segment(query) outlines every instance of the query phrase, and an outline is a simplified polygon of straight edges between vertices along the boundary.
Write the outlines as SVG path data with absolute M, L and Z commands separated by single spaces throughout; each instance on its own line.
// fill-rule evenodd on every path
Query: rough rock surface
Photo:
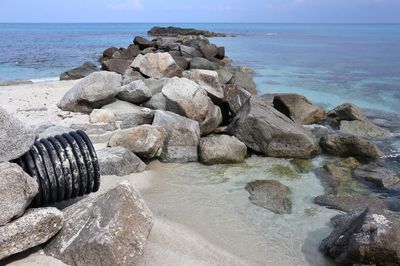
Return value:
M 319 148 L 316 142 L 307 132 L 284 115 L 269 105 L 260 97 L 253 95 L 243 106 L 238 112 L 228 129 L 229 132 L 243 142 L 250 148 L 267 156 L 276 157 L 307 158 L 313 157 L 319 153 Z
M 362 137 L 372 138 L 379 137 L 386 137 L 390 135 L 389 131 L 378 126 L 368 121 L 363 121 L 355 120 L 353 121 L 341 121 L 340 124 L 340 130 L 341 132 L 350 134 Z
M 219 82 L 218 73 L 215 71 L 207 70 L 196 69 L 192 70 L 183 72 L 183 77 L 187 78 L 197 83 L 200 87 L 206 91 L 207 91 L 208 95 L 215 101 L 213 102 L 221 102 L 224 98 L 224 91 L 222 87 Z
M 103 194 L 93 198 L 86 198 L 73 205 L 63 210 L 65 219 L 63 228 L 57 236 L 51 240 L 45 248 L 46 254 L 53 256 L 61 260 L 65 263 L 74 266 L 82 265 L 86 266 L 111 265 L 137 265 L 139 259 L 143 253 L 147 239 L 153 224 L 152 214 L 139 194 L 129 183 L 123 182 Z
M 112 135 L 109 141 L 108 145 L 112 147 L 119 146 L 125 147 L 136 154 L 147 158 L 151 158 L 158 157 L 161 153 L 165 137 L 166 137 L 166 132 L 164 128 L 160 126 L 146 125 L 142 125 L 136 127 L 122 130 L 117 132 Z
M 400 265 L 400 215 L 391 211 L 370 209 L 359 214 L 342 218 L 332 233 L 321 243 L 320 248 L 323 253 L 333 259 L 339 265 Z
M 148 100 L 152 97 L 152 93 L 143 80 L 137 80 L 121 87 L 120 91 L 117 96 L 118 99 L 136 104 L 140 104 Z
M 217 64 L 207 59 L 200 57 L 195 57 L 190 60 L 190 69 L 197 69 L 212 70 L 216 70 L 219 68 Z
M 149 101 L 143 104 L 143 106 L 156 110 L 166 110 L 167 108 L 167 104 L 165 96 L 161 93 L 156 93 L 158 94 L 153 95 Z
M 36 181 L 22 170 L 22 168 L 16 164 L 5 162 L 7 163 L 0 163 L 0 227 L 11 220 L 21 216 L 32 200 L 38 193 L 38 185 Z
M 355 136 L 341 135 L 329 135 L 321 138 L 320 141 L 320 145 L 327 153 L 338 156 L 344 157 L 348 157 L 350 156 L 355 157 L 359 157 L 363 159 L 372 159 L 372 160 L 380 158 L 383 154 L 375 144 L 363 138 Z
M 161 161 L 168 162 L 190 162 L 198 160 L 198 148 L 200 137 L 200 130 L 198 122 L 178 115 L 170 112 L 156 110 L 154 118 L 153 125 L 162 126 L 167 132 L 160 157 Z
M 237 113 L 238 110 L 250 99 L 251 95 L 249 92 L 241 88 L 237 85 L 233 84 L 228 84 L 224 86 L 225 98 L 225 99 L 233 113 Z
M 285 186 L 279 182 L 275 180 L 258 180 L 247 184 L 245 189 L 252 195 L 249 198 L 252 203 L 259 206 L 267 209 L 275 213 L 280 214 L 290 214 L 292 209 L 292 203 L 288 196 L 290 192 L 289 188 Z
M 26 250 L 30 248 L 35 247 L 46 242 L 58 232 L 59 232 L 63 225 L 63 213 L 55 208 L 38 208 L 36 209 L 32 209 L 26 212 L 25 215 L 12 222 L 0 227 L 0 260 L 6 257 Z
M 236 138 L 232 136 L 224 135 L 209 135 L 200 139 L 199 152 L 200 160 L 202 163 L 209 164 L 237 163 L 243 162 L 247 154 L 247 148 L 245 144 L 241 142 Z
M 354 104 L 350 103 L 347 103 L 340 105 L 328 112 L 328 116 L 338 121 L 346 120 L 349 121 L 358 120 L 363 121 L 367 121 L 367 119 L 363 113 L 363 111 L 358 107 Z
M 371 164 L 363 165 L 359 166 L 353 173 L 354 176 L 363 180 L 371 183 L 380 188 L 385 188 L 389 189 L 400 181 L 399 176 L 392 170 L 374 163 L 369 163 Z
M 145 55 L 138 55 L 132 63 L 131 67 L 138 70 L 146 76 L 156 78 L 180 76 L 183 70 L 180 68 L 169 53 L 149 53 Z
M 67 92 L 58 104 L 58 107 L 65 111 L 81 112 L 90 113 L 93 109 L 98 108 L 109 102 L 118 94 L 122 81 L 122 76 L 114 72 L 100 71 L 91 74 L 78 82 L 72 89 Z
M 110 71 L 115 72 L 122 75 L 123 74 L 129 69 L 130 65 L 133 62 L 130 60 L 120 59 L 116 59 L 112 58 L 114 59 L 109 59 L 102 62 L 102 69 Z
M 142 74 L 138 71 L 132 69 L 132 68 L 128 68 L 123 75 L 122 85 L 126 85 L 132 82 L 133 81 L 141 79 L 145 79 Z
M 243 68 L 239 68 L 234 74 L 232 78 L 229 82 L 231 84 L 235 84 L 243 88 L 249 92 L 250 93 L 256 95 L 257 93 L 256 85 L 253 79 L 251 74 Z
M 306 97 L 296 94 L 281 94 L 276 96 L 275 95 L 273 102 L 274 108 L 283 113 L 290 118 L 296 122 L 305 125 L 312 124 L 318 122 L 326 118 L 326 112 L 321 108 L 317 106 L 311 104 Z
M 222 116 L 220 108 L 214 105 L 204 89 L 200 88 L 195 82 L 185 78 L 171 78 L 161 91 L 167 100 L 167 110 L 182 115 L 199 122 L 202 134 L 212 133 L 222 122 Z
M 36 138 L 36 134 L 31 130 L 14 117 L 1 107 L 0 108 L 0 163 L 10 161 L 17 158 L 21 156 L 32 147 Z
M 111 110 L 101 109 L 94 109 L 90 114 L 89 118 L 91 123 L 108 123 L 108 124 L 116 122 L 115 121 L 115 114 Z
M 110 104 L 104 106 L 100 109 L 112 111 L 113 112 L 115 116 L 115 120 L 120 121 L 122 121 L 126 119 L 141 119 L 145 121 L 148 121 L 148 123 L 151 123 L 153 118 L 153 112 L 147 108 L 141 107 L 128 102 L 118 100 Z
M 96 65 L 90 62 L 85 62 L 83 65 L 76 68 L 74 68 L 65 72 L 60 75 L 60 80 L 72 80 L 79 79 L 83 78 L 96 71 L 98 71 L 98 69 Z
M 151 28 L 148 32 L 149 35 L 153 36 L 174 37 L 181 35 L 201 35 L 207 37 L 225 37 L 226 35 L 227 34 L 220 33 L 216 33 L 203 30 L 199 30 L 191 28 L 187 28 L 173 27 L 169 26 L 171 27 L 155 27 Z
M 363 195 L 351 194 L 340 194 L 338 195 L 322 195 L 318 196 L 314 199 L 314 203 L 319 205 L 326 206 L 329 208 L 335 209 L 347 212 L 358 212 L 363 211 L 367 208 L 386 209 L 387 207 L 384 201 L 376 197 Z
M 154 46 L 154 43 L 145 38 L 140 36 L 136 36 L 134 39 L 134 44 L 138 46 L 140 49 L 141 50 L 145 50 L 143 49 L 149 48 Z
M 123 147 L 108 147 L 97 151 L 98 161 L 99 159 L 100 171 L 101 175 L 112 175 L 123 176 L 128 175 L 132 173 L 138 173 L 143 172 L 146 168 L 146 164 L 141 161 L 136 155 L 127 149 Z

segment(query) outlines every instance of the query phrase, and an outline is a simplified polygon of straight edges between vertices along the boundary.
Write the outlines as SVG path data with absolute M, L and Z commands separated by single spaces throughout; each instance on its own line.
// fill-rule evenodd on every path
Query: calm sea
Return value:
M 213 38 L 213 43 L 226 46 L 227 54 L 238 64 L 255 68 L 255 79 L 260 92 L 298 92 L 308 97 L 314 102 L 329 107 L 345 102 L 353 102 L 364 108 L 369 108 L 400 113 L 400 25 L 354 25 L 314 24 L 174 24 L 178 26 L 199 28 L 220 32 L 237 34 L 237 37 L 227 38 Z M 135 35 L 146 35 L 147 30 L 157 24 L 0 24 L 0 81 L 19 79 L 42 79 L 56 77 L 63 71 L 79 65 L 86 61 L 96 62 L 103 50 L 111 46 L 127 47 Z

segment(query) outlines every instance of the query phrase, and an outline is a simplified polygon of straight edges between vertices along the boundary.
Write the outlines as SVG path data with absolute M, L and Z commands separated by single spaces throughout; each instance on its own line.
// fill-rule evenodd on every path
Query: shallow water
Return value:
M 214 244 L 248 261 L 250 265 L 331 265 L 318 251 L 318 247 L 322 239 L 329 235 L 332 229 L 329 224 L 329 219 L 340 212 L 315 205 L 312 201 L 314 197 L 323 194 L 324 190 L 320 182 L 313 173 L 301 174 L 298 178 L 280 177 L 275 175 L 272 170 L 275 164 L 289 165 L 287 160 L 253 156 L 244 163 L 237 165 L 227 165 L 205 166 L 197 163 L 179 164 L 163 164 L 156 162 L 150 163 L 150 169 L 154 173 L 151 181 L 152 185 L 143 191 L 142 194 L 150 208 L 154 211 L 155 215 L 187 226 L 203 236 Z M 248 199 L 249 193 L 244 189 L 247 183 L 259 179 L 274 179 L 278 180 L 290 188 L 293 205 L 293 214 L 279 215 L 260 207 L 253 205 Z M 314 162 L 316 166 L 322 162 L 321 158 Z

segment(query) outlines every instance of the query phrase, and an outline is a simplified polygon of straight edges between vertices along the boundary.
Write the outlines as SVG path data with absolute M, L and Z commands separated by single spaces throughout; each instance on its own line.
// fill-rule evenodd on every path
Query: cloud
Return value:
M 117 3 L 113 3 L 109 5 L 109 8 L 113 10 L 120 11 L 124 11 L 128 10 L 132 11 L 139 11 L 144 9 L 144 5 L 142 4 L 141 0 L 128 0 L 121 2 Z

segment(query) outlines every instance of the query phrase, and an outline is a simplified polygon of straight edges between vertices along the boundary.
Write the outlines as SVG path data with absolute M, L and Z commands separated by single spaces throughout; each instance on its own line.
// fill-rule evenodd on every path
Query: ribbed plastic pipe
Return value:
M 50 205 L 54 203 L 71 199 L 98 191 L 100 184 L 100 172 L 99 165 L 96 153 L 92 143 L 87 135 L 83 131 L 79 130 L 36 141 L 31 149 L 26 153 L 15 161 L 18 164 L 32 177 L 36 180 L 39 185 L 39 192 L 32 202 L 30 207 L 42 207 Z

